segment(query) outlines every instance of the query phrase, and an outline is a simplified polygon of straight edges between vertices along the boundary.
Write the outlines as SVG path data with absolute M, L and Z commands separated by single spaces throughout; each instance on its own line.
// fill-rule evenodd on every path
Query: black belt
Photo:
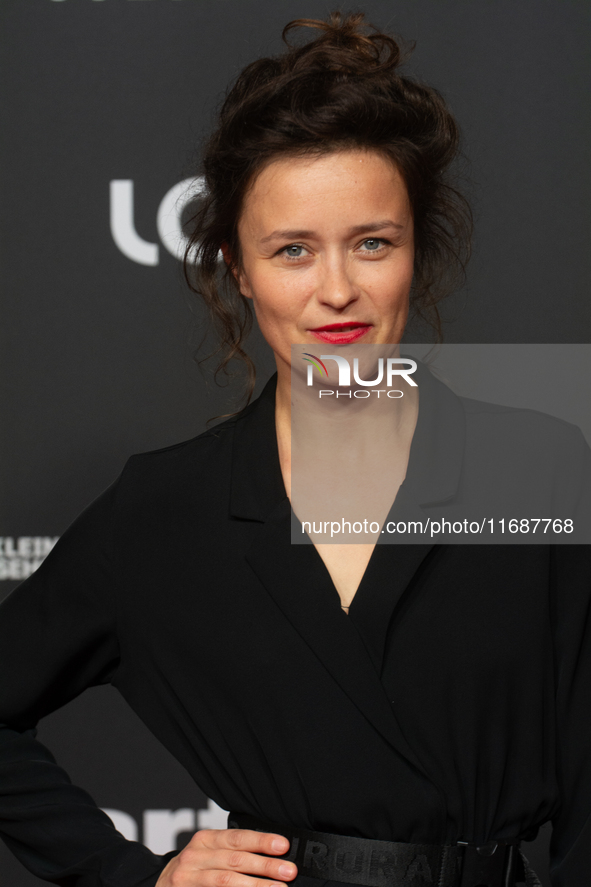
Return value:
M 442 845 L 390 842 L 302 830 L 264 821 L 245 814 L 229 813 L 228 828 L 240 828 L 279 834 L 290 840 L 290 851 L 280 858 L 296 863 L 299 875 L 372 887 L 511 887 L 526 880 L 523 861 L 519 852 L 520 838 L 492 842 L 480 846 L 463 842 Z

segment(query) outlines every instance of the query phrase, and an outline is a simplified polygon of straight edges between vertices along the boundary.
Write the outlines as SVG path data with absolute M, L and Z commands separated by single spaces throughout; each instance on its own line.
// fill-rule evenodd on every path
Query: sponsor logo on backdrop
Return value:
M 136 231 L 134 217 L 134 181 L 129 179 L 115 179 L 110 182 L 110 227 L 113 240 L 120 251 L 128 258 L 142 265 L 155 266 L 160 263 L 160 244 L 150 242 L 142 238 Z M 156 227 L 162 244 L 169 253 L 179 260 L 183 257 L 186 241 L 182 228 L 182 218 L 185 207 L 201 195 L 204 189 L 204 181 L 202 177 L 185 179 L 173 186 L 163 197 L 156 211 Z
M 24 580 L 36 570 L 57 542 L 59 537 L 39 536 L 20 536 L 16 537 L 9 536 L 0 538 L 0 580 Z
M 177 849 L 177 836 L 187 832 L 192 833 L 200 829 L 226 829 L 228 812 L 219 807 L 216 803 L 209 799 L 207 809 L 180 808 L 176 810 L 164 809 L 148 809 L 143 812 L 140 835 L 140 825 L 135 818 L 125 811 L 109 808 L 102 808 L 120 833 L 129 840 L 140 841 L 153 852 L 160 855 Z

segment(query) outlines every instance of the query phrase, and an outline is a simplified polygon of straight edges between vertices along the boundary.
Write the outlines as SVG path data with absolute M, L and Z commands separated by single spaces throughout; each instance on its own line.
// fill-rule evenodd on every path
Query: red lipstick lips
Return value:
M 309 330 L 318 340 L 333 344 L 348 344 L 359 339 L 371 328 L 371 324 L 363 323 L 353 321 L 348 322 L 328 324 L 321 327 Z

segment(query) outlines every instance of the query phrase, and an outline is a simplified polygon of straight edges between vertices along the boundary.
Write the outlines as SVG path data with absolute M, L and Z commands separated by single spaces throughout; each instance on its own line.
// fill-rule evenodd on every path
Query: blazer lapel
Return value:
M 428 517 L 422 506 L 452 500 L 459 486 L 465 442 L 465 416 L 461 401 L 448 387 L 433 377 L 426 366 L 418 362 L 416 377 L 420 388 L 420 407 L 406 476 L 388 516 L 387 521 L 420 521 L 424 526 Z M 403 598 L 410 593 L 422 570 L 429 565 L 442 549 L 428 538 L 418 534 L 398 537 L 386 535 L 380 537 L 352 603 L 346 623 L 342 625 L 342 613 L 338 613 L 341 631 L 346 630 L 351 645 L 352 625 L 357 630 L 378 676 L 382 673 L 389 632 Z M 332 610 L 340 604 L 336 590 L 320 557 L 313 546 L 293 545 L 292 559 L 298 558 L 303 573 L 298 594 L 307 601 L 299 623 L 305 628 L 306 613 L 323 601 L 330 601 Z M 306 585 L 305 576 L 316 575 L 316 582 L 310 596 L 303 590 Z M 330 625 L 329 613 L 325 612 L 317 619 L 325 625 Z M 274 501 L 286 498 L 282 480 L 281 490 Z M 284 554 L 286 564 L 290 561 L 290 551 Z M 343 636 L 339 639 L 345 649 L 347 639 Z M 277 460 L 277 471 L 280 476 L 277 452 L 272 457 Z M 266 460 L 267 471 L 272 464 Z M 256 434 L 260 435 L 262 428 L 258 428 Z
M 461 475 L 466 433 L 464 409 L 460 400 L 448 387 L 434 377 L 424 364 L 417 362 L 416 380 L 419 386 L 419 415 L 413 438 L 406 475 L 386 521 L 420 522 L 424 527 L 428 516 L 422 506 L 452 500 L 457 491 Z M 381 676 L 389 632 L 403 595 L 410 593 L 423 568 L 437 556 L 442 547 L 418 533 L 399 536 L 395 534 L 380 537 L 349 611 L 349 615 L 361 633 L 377 671 Z
M 427 774 L 405 738 L 362 637 L 350 618 L 341 611 L 339 596 L 320 556 L 313 544 L 291 544 L 291 522 L 295 519 L 283 483 L 278 455 L 274 416 L 276 375 L 267 384 L 259 399 L 237 418 L 234 435 L 232 473 L 231 513 L 234 518 L 254 520 L 263 524 L 245 559 L 269 595 L 345 693 L 394 750 L 428 779 Z M 389 578 L 389 606 L 394 607 L 420 563 L 431 546 L 412 546 L 412 551 L 404 553 L 404 568 Z M 362 583 L 369 580 L 367 571 Z
M 372 725 L 392 747 L 416 769 L 428 779 L 428 775 L 405 738 L 361 636 L 349 617 L 341 610 L 339 597 L 324 563 L 313 545 L 291 545 L 291 523 L 293 515 L 288 498 L 284 498 L 269 516 L 256 541 L 246 555 L 246 560 L 268 593 L 322 664 L 331 674 L 341 688 Z M 398 594 L 403 592 L 403 579 L 398 586 Z
M 377 674 L 381 676 L 387 650 L 388 636 L 400 604 L 404 598 L 411 594 L 415 583 L 425 566 L 435 557 L 442 546 L 431 544 L 395 545 L 385 544 L 376 546 L 349 611 L 349 618 L 358 630 L 371 657 Z

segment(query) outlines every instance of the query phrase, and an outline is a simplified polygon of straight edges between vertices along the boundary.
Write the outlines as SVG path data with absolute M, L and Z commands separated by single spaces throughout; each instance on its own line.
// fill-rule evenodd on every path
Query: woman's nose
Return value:
M 325 264 L 318 289 L 318 296 L 320 301 L 335 308 L 341 309 L 358 298 L 358 287 L 352 277 L 345 258 Z

